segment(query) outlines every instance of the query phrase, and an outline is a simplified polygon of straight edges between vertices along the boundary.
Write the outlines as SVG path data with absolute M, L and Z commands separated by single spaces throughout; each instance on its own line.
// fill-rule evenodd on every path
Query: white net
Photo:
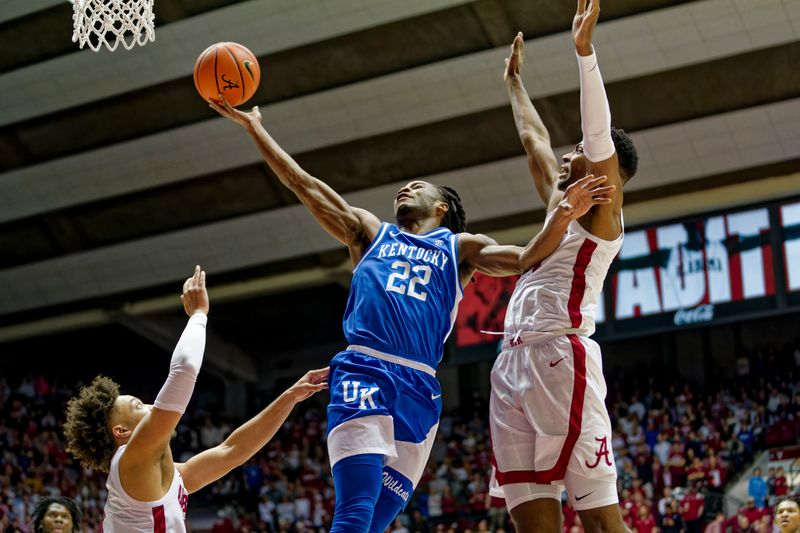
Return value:
M 72 40 L 79 43 L 80 49 L 87 45 L 96 53 L 103 44 L 111 51 L 115 50 L 121 42 L 128 51 L 137 45 L 142 46 L 155 40 L 153 0 L 72 0 L 74 30 Z

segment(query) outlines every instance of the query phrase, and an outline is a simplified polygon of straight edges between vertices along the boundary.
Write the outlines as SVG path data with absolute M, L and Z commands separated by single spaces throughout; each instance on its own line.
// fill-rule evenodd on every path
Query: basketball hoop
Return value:
M 78 42 L 80 49 L 87 45 L 96 53 L 103 44 L 113 52 L 121 42 L 128 51 L 137 45 L 142 46 L 155 40 L 153 5 L 153 0 L 70 0 L 73 4 L 73 17 L 74 29 L 72 41 Z

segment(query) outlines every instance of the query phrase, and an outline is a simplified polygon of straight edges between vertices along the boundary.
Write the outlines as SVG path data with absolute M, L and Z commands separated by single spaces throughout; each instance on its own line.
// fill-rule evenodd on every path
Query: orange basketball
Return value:
M 198 58 L 194 67 L 194 83 L 197 90 L 202 97 L 207 100 L 219 100 L 220 94 L 233 106 L 237 106 L 250 99 L 258 87 L 260 79 L 260 70 L 257 60 L 251 51 L 238 43 L 228 42 L 223 42 L 209 46 Z

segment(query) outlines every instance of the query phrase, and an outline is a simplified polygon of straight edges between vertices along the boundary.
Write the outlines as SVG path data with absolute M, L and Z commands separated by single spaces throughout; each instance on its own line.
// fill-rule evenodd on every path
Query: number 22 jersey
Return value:
M 355 269 L 343 322 L 345 337 L 350 344 L 362 346 L 424 364 L 435 369 L 442 356 L 444 343 L 452 329 L 459 303 L 463 295 L 459 275 L 457 235 L 444 226 L 421 235 L 403 232 L 395 224 L 382 223 L 380 229 Z

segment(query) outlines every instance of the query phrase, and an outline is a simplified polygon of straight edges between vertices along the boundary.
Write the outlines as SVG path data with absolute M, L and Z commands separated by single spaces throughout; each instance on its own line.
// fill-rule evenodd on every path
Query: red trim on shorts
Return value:
M 568 335 L 573 350 L 574 362 L 574 374 L 573 389 L 570 407 L 569 424 L 567 436 L 557 461 L 554 467 L 546 471 L 523 470 L 503 472 L 498 467 L 495 456 L 492 457 L 492 463 L 495 469 L 495 476 L 499 485 L 518 483 L 548 484 L 554 481 L 559 481 L 564 479 L 569 461 L 582 429 L 582 415 L 584 403 L 586 386 L 586 351 L 579 337 L 575 335 Z
M 568 311 L 571 321 L 572 328 L 579 328 L 582 322 L 581 303 L 585 293 L 586 285 L 585 272 L 587 267 L 591 260 L 593 253 L 597 247 L 597 243 L 589 239 L 585 239 L 578 252 L 576 257 L 576 261 L 573 267 L 573 280 L 568 302 Z
M 166 533 L 165 516 L 165 512 L 163 504 L 160 506 L 156 507 L 155 506 L 152 510 L 154 525 L 154 533 Z
M 525 470 L 502 472 L 499 468 L 493 454 L 492 461 L 495 471 L 495 476 L 499 485 L 522 483 L 547 484 L 564 479 L 569 461 L 582 429 L 582 417 L 586 386 L 586 351 L 579 337 L 575 335 L 567 335 L 572 347 L 574 375 L 567 434 L 564 445 L 553 468 L 543 471 Z M 568 302 L 568 311 L 573 327 L 578 328 L 582 322 L 580 306 L 584 296 L 586 287 L 585 272 L 598 243 L 586 238 L 578 252 L 573 270 L 573 280 Z

